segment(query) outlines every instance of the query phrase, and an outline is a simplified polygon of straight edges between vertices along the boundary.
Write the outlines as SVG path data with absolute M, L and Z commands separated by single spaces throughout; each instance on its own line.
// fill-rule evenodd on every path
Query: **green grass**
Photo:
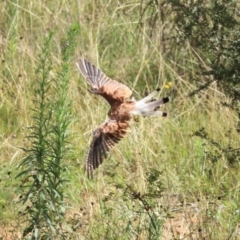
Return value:
M 61 63 L 61 40 L 65 38 L 70 27 L 74 24 L 80 24 L 80 33 L 77 37 L 77 45 L 76 50 L 70 61 L 68 101 L 72 101 L 72 111 L 76 120 L 71 127 L 73 137 L 70 144 L 74 151 L 71 158 L 64 160 L 68 167 L 65 200 L 68 206 L 66 217 L 66 223 L 69 239 L 161 239 L 161 235 L 168 239 L 239 239 L 240 182 L 239 161 L 231 166 L 225 153 L 215 163 L 208 157 L 210 153 L 214 154 L 216 149 L 204 139 L 194 136 L 194 132 L 204 127 L 212 139 L 221 143 L 227 149 L 230 138 L 233 149 L 239 147 L 239 136 L 235 129 L 237 118 L 231 110 L 221 105 L 221 101 L 228 100 L 222 92 L 213 84 L 199 95 L 189 98 L 188 94 L 204 81 L 204 77 L 199 75 L 196 61 L 189 45 L 182 46 L 170 45 L 172 41 L 161 43 L 160 30 L 150 37 L 148 24 L 144 25 L 141 32 L 138 28 L 140 1 L 125 2 L 109 1 L 23 1 L 4 1 L 0 16 L 1 29 L 0 50 L 1 55 L 0 74 L 0 162 L 2 167 L 0 171 L 0 229 L 4 229 L 0 235 L 0 239 L 14 239 L 24 228 L 25 224 L 17 213 L 25 208 L 20 203 L 19 182 L 15 177 L 18 172 L 16 168 L 25 155 L 19 148 L 28 148 L 30 143 L 26 140 L 27 128 L 32 125 L 31 112 L 33 105 L 32 87 L 35 79 L 35 70 L 38 65 L 37 57 L 50 30 L 56 31 L 53 40 L 54 45 L 51 55 L 56 67 Z M 108 106 L 100 97 L 92 95 L 87 91 L 87 84 L 76 69 L 75 60 L 82 54 L 93 63 L 99 65 L 107 75 L 133 88 L 134 96 L 138 99 L 159 86 L 162 90 L 160 96 L 170 95 L 172 101 L 165 107 L 170 117 L 163 119 L 158 117 L 140 118 L 138 122 L 132 121 L 130 133 L 114 148 L 109 157 L 97 171 L 93 180 L 89 180 L 83 171 L 83 165 L 91 137 L 91 131 L 105 120 Z M 171 220 L 174 220 L 188 229 L 180 231 Z M 49 75 L 54 76 L 59 69 L 53 69 Z M 168 89 L 163 86 L 172 81 L 172 86 Z M 231 138 L 227 136 L 227 130 L 231 130 Z M 163 28 L 165 35 L 170 33 Z M 197 222 L 191 221 L 196 216 Z

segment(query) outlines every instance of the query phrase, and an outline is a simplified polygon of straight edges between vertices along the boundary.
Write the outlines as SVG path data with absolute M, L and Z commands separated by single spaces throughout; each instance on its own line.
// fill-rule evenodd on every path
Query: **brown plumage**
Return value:
M 132 94 L 132 92 L 127 86 L 109 78 L 98 68 L 83 58 L 80 58 L 76 64 L 83 77 L 87 80 L 91 87 L 89 90 L 91 93 L 101 95 L 109 103 L 110 107 L 108 114 L 108 119 L 93 132 L 93 139 L 90 145 L 90 148 L 87 155 L 85 168 L 89 176 L 93 177 L 93 170 L 99 167 L 99 166 L 108 155 L 110 149 L 124 137 L 129 127 L 128 122 L 132 117 L 134 115 L 139 115 L 148 116 L 152 115 L 161 116 L 166 116 L 166 113 L 159 111 L 158 110 L 160 106 L 169 101 L 169 98 L 165 98 L 157 100 L 151 98 L 160 90 L 158 89 L 146 97 L 139 101 L 131 100 L 129 99 Z

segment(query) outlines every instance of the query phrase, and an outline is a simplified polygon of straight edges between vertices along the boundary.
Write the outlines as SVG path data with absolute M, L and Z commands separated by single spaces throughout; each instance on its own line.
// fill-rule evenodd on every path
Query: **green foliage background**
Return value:
M 2 1 L 0 12 L 0 149 L 0 181 L 0 239 L 21 239 L 24 231 L 28 225 L 29 215 L 21 214 L 32 207 L 29 202 L 22 204 L 21 179 L 15 177 L 22 171 L 18 164 L 27 156 L 23 149 L 31 149 L 32 145 L 28 140 L 29 128 L 35 125 L 31 112 L 36 106 L 34 100 L 33 87 L 37 79 L 35 71 L 40 65 L 39 55 L 46 39 L 51 31 L 55 33 L 52 38 L 49 56 L 52 62 L 49 76 L 56 81 L 63 76 L 67 76 L 67 100 L 70 104 L 65 109 L 71 112 L 69 128 L 71 135 L 62 163 L 66 168 L 62 190 L 64 194 L 63 203 L 66 211 L 60 227 L 64 234 L 58 239 L 236 239 L 240 237 L 240 212 L 239 133 L 239 48 L 239 7 L 237 1 L 181 1 L 177 0 L 89 1 L 38 1 Z M 83 171 L 83 164 L 91 136 L 91 131 L 104 121 L 108 107 L 104 101 L 86 91 L 87 84 L 77 71 L 75 61 L 82 54 L 93 63 L 99 65 L 108 76 L 128 85 L 133 90 L 135 99 L 139 99 L 157 87 L 161 87 L 161 96 L 170 96 L 171 100 L 166 109 L 169 114 L 168 119 L 154 118 L 139 118 L 138 122 L 131 122 L 131 131 L 115 149 L 96 173 L 94 180 L 88 180 Z M 68 60 L 63 58 L 66 49 L 69 29 L 78 24 L 79 32 L 75 37 L 76 44 L 74 52 L 68 55 Z M 48 96 L 50 100 L 55 91 L 52 87 Z

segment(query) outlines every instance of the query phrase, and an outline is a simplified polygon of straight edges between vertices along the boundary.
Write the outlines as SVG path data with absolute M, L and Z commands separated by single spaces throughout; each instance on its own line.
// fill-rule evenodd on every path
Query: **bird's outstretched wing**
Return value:
M 79 70 L 83 76 L 88 82 L 91 86 L 90 92 L 101 95 L 102 96 L 106 99 L 111 106 L 117 101 L 120 102 L 124 102 L 125 99 L 129 98 L 132 94 L 132 92 L 127 86 L 109 78 L 98 68 L 83 58 L 80 58 L 77 63 L 76 63 Z
M 99 166 L 103 161 L 103 159 L 107 157 L 110 150 L 113 146 L 121 140 L 127 132 L 127 130 L 129 126 L 126 121 L 118 121 L 110 119 L 109 119 L 104 123 L 97 129 L 93 132 L 93 139 L 90 145 L 90 147 L 86 160 L 86 164 L 85 168 L 89 177 L 93 177 L 93 170 L 99 167 Z

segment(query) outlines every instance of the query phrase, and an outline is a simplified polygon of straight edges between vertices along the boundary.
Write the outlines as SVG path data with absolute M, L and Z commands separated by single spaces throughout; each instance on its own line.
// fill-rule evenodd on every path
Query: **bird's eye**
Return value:
M 99 129 L 96 130 L 92 132 L 93 137 L 97 137 L 101 134 L 100 133 Z

